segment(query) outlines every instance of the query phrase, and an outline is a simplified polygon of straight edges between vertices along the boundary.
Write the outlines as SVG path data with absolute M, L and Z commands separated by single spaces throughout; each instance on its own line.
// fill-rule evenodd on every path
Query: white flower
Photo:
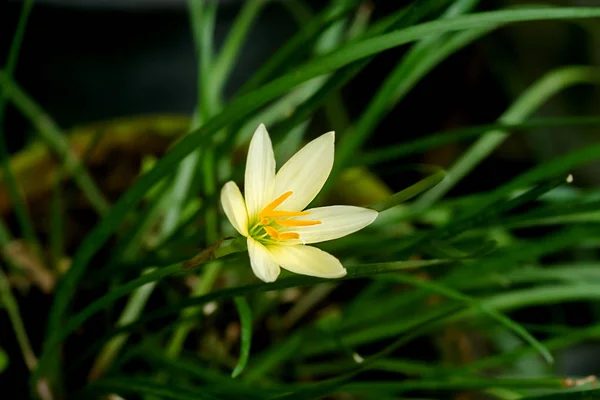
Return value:
M 334 206 L 313 208 L 303 211 L 322 188 L 332 169 L 334 157 L 334 132 L 327 133 L 308 143 L 275 173 L 275 160 L 271 140 L 262 123 L 253 134 L 248 153 L 245 175 L 245 197 L 233 181 L 226 182 L 221 192 L 221 202 L 227 217 L 236 230 L 247 239 L 247 246 L 253 271 L 258 278 L 266 282 L 274 282 L 280 273 L 280 267 L 295 273 L 326 278 L 337 278 L 346 275 L 346 270 L 337 258 L 326 252 L 305 244 L 316 243 L 336 239 L 360 230 L 374 221 L 378 214 L 375 210 L 351 206 Z

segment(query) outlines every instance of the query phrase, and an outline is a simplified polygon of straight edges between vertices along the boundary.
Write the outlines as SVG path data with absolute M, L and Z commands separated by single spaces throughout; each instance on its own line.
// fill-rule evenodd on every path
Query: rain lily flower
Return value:
M 265 127 L 262 123 L 255 132 L 251 140 L 246 163 L 244 195 L 233 181 L 226 182 L 221 192 L 221 202 L 227 217 L 236 230 L 247 239 L 247 246 L 253 271 L 258 278 L 266 282 L 274 282 L 283 268 L 295 273 L 326 278 L 337 278 L 346 275 L 346 270 L 338 259 L 332 255 L 308 244 L 336 239 L 360 230 L 374 221 L 378 214 L 375 210 L 351 206 L 333 206 L 304 209 L 316 196 L 322 188 L 332 169 L 334 158 L 334 132 L 327 133 L 308 143 L 282 166 L 277 173 L 272 143 Z

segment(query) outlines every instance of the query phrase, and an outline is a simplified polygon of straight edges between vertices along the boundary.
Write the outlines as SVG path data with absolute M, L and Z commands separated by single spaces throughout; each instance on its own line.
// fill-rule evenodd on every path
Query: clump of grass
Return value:
M 333 0 L 316 14 L 299 0 L 283 3 L 299 22 L 298 31 L 229 99 L 223 89 L 244 45 L 244 38 L 267 3 L 263 0 L 246 0 L 221 49 L 215 49 L 213 37 L 218 2 L 189 0 L 189 13 L 198 59 L 198 105 L 189 120 L 165 116 L 115 121 L 89 130 L 84 148 L 92 149 L 125 133 L 135 142 L 141 123 L 151 127 L 170 143 L 169 151 L 159 156 L 140 155 L 145 165 L 138 178 L 111 205 L 87 161 L 72 150 L 83 135 L 66 135 L 12 77 L 32 1 L 25 1 L 6 67 L 0 72 L 0 129 L 5 105 L 9 101 L 29 120 L 44 148 L 39 143 L 11 158 L 1 137 L 2 178 L 18 223 L 14 232 L 0 224 L 0 241 L 6 250 L 17 238 L 27 245 L 19 257 L 5 250 L 6 267 L 0 274 L 0 296 L 29 372 L 31 394 L 44 399 L 117 395 L 124 398 L 171 399 L 277 399 L 441 397 L 463 392 L 501 399 L 590 399 L 600 395 L 592 378 L 559 376 L 553 369 L 554 352 L 598 336 L 599 326 L 526 326 L 513 317 L 512 311 L 577 302 L 593 303 L 600 299 L 598 190 L 577 187 L 571 174 L 576 168 L 599 159 L 600 144 L 592 144 L 538 164 L 489 191 L 446 197 L 515 132 L 558 126 L 598 127 L 599 117 L 531 118 L 553 96 L 574 85 L 598 85 L 600 70 L 591 66 L 568 66 L 551 70 L 517 96 L 505 112 L 489 124 L 436 133 L 389 147 L 365 150 L 366 143 L 389 112 L 423 79 L 447 58 L 506 24 L 544 20 L 583 21 L 600 17 L 600 8 L 523 6 L 482 12 L 478 1 L 419 1 L 376 20 L 365 2 Z M 321 110 L 337 136 L 335 168 L 318 203 L 341 197 L 346 203 L 369 206 L 381 212 L 376 222 L 367 229 L 323 246 L 343 261 L 349 275 L 337 281 L 289 274 L 272 283 L 258 283 L 248 267 L 248 260 L 221 212 L 217 196 L 224 181 L 241 179 L 243 167 L 235 157 L 260 121 L 268 125 L 278 158 L 289 156 L 306 140 L 315 114 Z M 8 277 L 21 274 L 34 266 L 57 280 L 48 315 L 35 316 L 47 322 L 43 341 L 33 346 Z M 418 166 L 424 176 L 396 194 L 367 168 L 466 139 L 473 141 L 448 168 Z M 349 114 L 340 91 L 380 53 L 399 46 L 408 47 L 359 114 Z M 28 166 L 41 164 L 50 156 L 61 164 L 39 186 L 52 188 L 51 231 L 43 241 L 29 210 L 33 194 L 25 190 Z M 65 246 L 68 195 L 60 183 L 71 179 L 99 218 L 69 253 Z M 99 314 L 111 322 L 106 329 L 91 329 Z M 10 362 L 0 350 L 0 372 Z M 536 235 L 522 235 L 524 228 L 537 228 Z M 350 182 L 355 190 L 339 189 Z M 578 257 L 582 249 L 592 256 Z M 181 135 L 182 123 L 190 127 Z

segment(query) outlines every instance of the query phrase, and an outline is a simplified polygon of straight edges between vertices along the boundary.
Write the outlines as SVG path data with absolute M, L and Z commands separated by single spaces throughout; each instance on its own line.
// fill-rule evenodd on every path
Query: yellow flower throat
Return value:
M 277 207 L 293 194 L 293 191 L 288 191 L 277 198 L 265 207 L 258 215 L 259 220 L 250 231 L 252 236 L 259 234 L 257 239 L 262 239 L 268 237 L 273 240 L 278 241 L 282 241 L 295 239 L 299 239 L 300 235 L 295 232 L 286 232 L 280 233 L 275 226 L 285 227 L 304 226 L 309 226 L 321 224 L 320 220 L 300 220 L 290 219 L 293 217 L 308 215 L 310 211 L 299 211 L 301 212 L 276 210 Z

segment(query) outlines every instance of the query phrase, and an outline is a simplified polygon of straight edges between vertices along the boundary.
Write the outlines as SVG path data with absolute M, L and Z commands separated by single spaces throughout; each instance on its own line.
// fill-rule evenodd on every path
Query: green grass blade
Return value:
M 540 353 L 548 363 L 553 363 L 553 357 L 547 348 L 536 339 L 520 325 L 493 309 L 483 305 L 476 299 L 470 297 L 441 284 L 426 281 L 415 278 L 409 275 L 403 275 L 395 274 L 384 278 L 389 280 L 408 284 L 438 293 L 450 298 L 467 303 L 473 308 L 478 310 L 482 313 L 487 315 L 515 333 Z
M 9 360 L 8 356 L 4 350 L 0 346 L 0 374 L 7 368 L 9 364 Z
M 36 234 L 33 222 L 24 199 L 23 199 L 9 161 L 9 154 L 6 145 L 4 130 L 4 115 L 7 99 L 7 95 L 4 90 L 0 92 L 0 160 L 4 173 L 4 177 L 14 208 L 21 232 L 26 241 L 32 245 L 35 249 L 40 250 L 41 246 Z M 25 0 L 23 4 L 16 31 L 13 37 L 5 69 L 5 73 L 9 78 L 13 77 L 17 62 L 20 49 L 29 15 L 33 6 L 33 0 Z
M 448 144 L 457 142 L 485 134 L 490 131 L 520 131 L 540 128 L 559 127 L 594 127 L 600 124 L 600 117 L 585 117 L 570 117 L 558 118 L 550 117 L 536 118 L 520 123 L 500 123 L 472 126 L 441 132 L 432 133 L 422 138 L 383 148 L 368 151 L 357 160 L 355 164 L 367 165 L 371 165 L 397 159 L 413 154 L 419 153 L 429 149 L 441 147 Z M 355 165 L 351 163 L 348 165 Z
M 394 194 L 383 201 L 369 207 L 379 212 L 381 212 L 400 204 L 418 195 L 441 182 L 445 175 L 445 170 L 438 170 L 436 172 L 403 190 Z
M 357 392 L 368 393 L 375 390 L 390 393 L 398 394 L 414 390 L 429 390 L 440 391 L 484 389 L 492 387 L 505 388 L 523 388 L 538 389 L 542 388 L 549 389 L 559 389 L 564 387 L 564 380 L 560 378 L 536 378 L 532 379 L 510 378 L 465 377 L 445 380 L 442 379 L 412 380 L 397 382 L 361 382 L 349 383 L 340 388 L 340 391 L 353 393 Z
M 255 19 L 265 3 L 265 0 L 248 0 L 243 5 L 241 10 L 236 18 L 224 44 L 212 68 L 212 74 L 213 86 L 216 93 L 222 93 L 226 81 L 239 55 L 240 50 L 249 31 Z
M 246 366 L 249 358 L 252 334 L 252 313 L 248 301 L 242 297 L 235 297 L 234 300 L 237 309 L 240 316 L 241 336 L 240 355 L 238 362 L 231 375 L 233 379 L 241 374 Z
M 592 67 L 575 66 L 577 67 L 566 67 L 549 72 L 525 91 L 499 119 L 499 122 L 510 123 L 520 122 L 524 120 L 552 96 L 568 87 L 578 84 L 600 84 L 600 70 Z M 464 154 L 451 166 L 445 179 L 442 183 L 425 194 L 419 199 L 417 206 L 423 208 L 427 207 L 438 200 L 460 181 L 468 173 L 495 149 L 509 136 L 509 132 L 499 131 L 492 131 L 482 137 Z
M 42 139 L 59 157 L 68 171 L 73 174 L 74 179 L 84 195 L 90 202 L 92 206 L 100 215 L 104 215 L 108 211 L 109 205 L 103 194 L 94 182 L 86 168 L 70 149 L 68 143 L 63 134 L 46 113 L 20 88 L 7 76 L 4 72 L 0 71 L 0 85 L 9 98 L 25 117 L 29 119 L 36 129 Z
M 547 395 L 535 396 L 530 396 L 522 398 L 522 400 L 596 400 L 600 398 L 600 389 L 592 389 L 594 390 L 576 391 L 572 391 L 564 393 L 560 393 Z
M 115 326 L 121 326 L 126 325 L 137 320 L 137 319 L 142 312 L 150 296 L 156 286 L 156 282 L 149 282 L 133 291 L 126 304 Z M 119 351 L 125 344 L 129 335 L 123 334 L 114 338 L 108 343 L 103 348 L 94 362 L 88 375 L 90 380 L 95 380 L 103 376 L 118 355 Z M 143 273 L 150 274 L 157 270 L 154 268 L 149 268 Z M 162 276 L 163 271 L 160 271 Z
M 497 368 L 510 362 L 513 362 L 524 356 L 530 356 L 535 350 L 530 347 L 520 347 L 518 348 L 475 361 L 471 364 L 459 369 L 453 369 L 453 371 L 447 371 L 447 373 L 471 373 L 474 371 L 478 371 L 491 368 Z M 542 343 L 550 350 L 557 350 L 566 348 L 586 340 L 596 340 L 600 335 L 600 325 L 595 325 L 590 327 L 579 329 L 572 333 L 549 339 Z
M 600 143 L 598 144 L 590 145 L 555 158 L 549 161 L 539 165 L 529 170 L 525 173 L 507 183 L 497 190 L 496 193 L 501 194 L 510 193 L 518 188 L 522 188 L 548 178 L 563 175 L 570 173 L 572 169 L 590 162 L 597 160 L 600 149 Z M 573 179 L 577 179 L 576 175 Z

